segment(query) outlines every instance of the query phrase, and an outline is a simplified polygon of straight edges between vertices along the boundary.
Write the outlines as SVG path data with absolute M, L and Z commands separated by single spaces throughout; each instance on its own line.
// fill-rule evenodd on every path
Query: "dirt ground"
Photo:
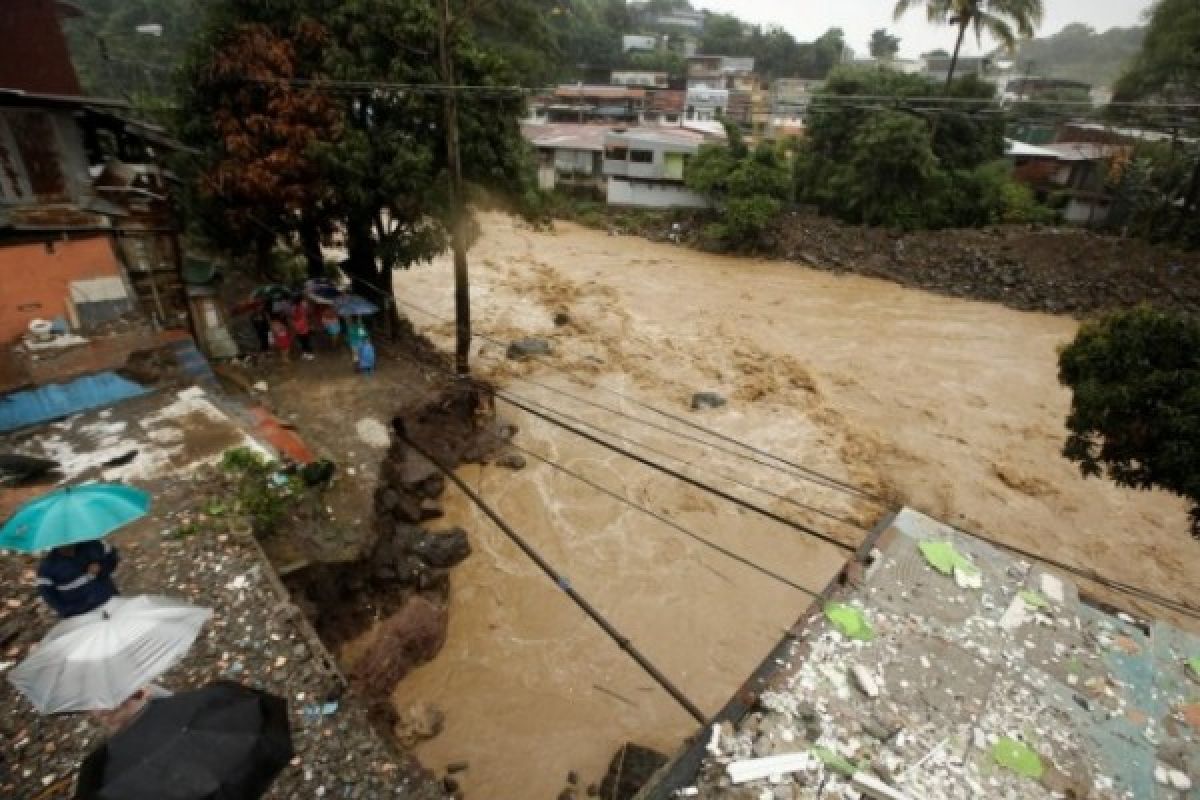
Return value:
M 1122 490 L 1103 480 L 1084 480 L 1060 454 L 1069 395 L 1056 381 L 1056 351 L 1075 333 L 1075 320 L 931 294 L 876 280 L 768 261 L 722 257 L 559 223 L 554 232 L 534 232 L 501 215 L 485 215 L 482 239 L 472 251 L 472 301 L 477 333 L 475 368 L 509 390 L 592 423 L 632 449 L 654 448 L 718 485 L 852 543 L 862 531 L 797 507 L 795 500 L 869 526 L 882 508 L 587 405 L 595 402 L 684 431 L 613 391 L 684 416 L 693 391 L 717 391 L 729 404 L 691 420 L 966 528 L 1186 601 L 1200 589 L 1183 501 L 1165 494 Z M 454 575 L 449 640 L 440 657 L 408 678 L 397 690 L 396 703 L 430 700 L 447 710 L 447 730 L 419 751 L 430 767 L 465 756 L 473 765 L 465 787 L 500 792 L 520 785 L 529 797 L 554 796 L 568 768 L 592 777 L 625 736 L 666 749 L 693 730 L 687 718 L 596 631 L 475 511 L 462 502 L 447 513 L 473 532 L 476 554 Z M 808 601 L 652 525 L 650 521 L 536 462 L 523 472 L 468 468 L 464 474 L 604 611 L 706 710 L 716 710 Z M 654 474 L 501 403 L 501 411 L 522 427 L 517 442 L 817 590 L 843 554 Z M 397 276 L 398 293 L 416 324 L 445 346 L 452 336 L 448 264 L 441 262 Z M 550 358 L 518 364 L 504 360 L 505 344 L 523 336 L 542 336 L 554 346 Z M 531 379 L 577 395 L 575 400 L 527 381 Z
M 238 383 L 249 386 L 258 381 L 266 382 L 265 393 L 251 388 L 249 393 L 285 423 L 293 425 L 319 458 L 328 458 L 338 466 L 332 490 L 326 493 L 328 520 L 323 520 L 317 541 L 294 542 L 284 535 L 263 542 L 274 562 L 283 567 L 311 560 L 349 560 L 357 555 L 361 546 L 369 543 L 373 511 L 372 496 L 378 482 L 380 464 L 389 444 L 390 421 L 400 408 L 420 402 L 432 384 L 410 359 L 401 358 L 381 340 L 377 370 L 371 377 L 354 373 L 348 349 L 317 349 L 317 359 L 307 362 L 294 357 L 284 365 L 275 355 L 255 359 L 253 365 L 238 369 Z

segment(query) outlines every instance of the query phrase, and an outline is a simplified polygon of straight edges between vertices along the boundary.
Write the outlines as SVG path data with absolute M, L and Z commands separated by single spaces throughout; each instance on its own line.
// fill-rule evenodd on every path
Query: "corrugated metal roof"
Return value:
M 558 87 L 555 91 L 555 96 L 562 97 L 615 99 L 643 99 L 647 92 L 642 88 L 601 85 L 565 85 Z
M 1045 145 L 1045 149 L 1053 153 L 1058 160 L 1065 161 L 1092 161 L 1111 157 L 1129 150 L 1128 146 L 1093 143 L 1089 142 L 1059 142 Z

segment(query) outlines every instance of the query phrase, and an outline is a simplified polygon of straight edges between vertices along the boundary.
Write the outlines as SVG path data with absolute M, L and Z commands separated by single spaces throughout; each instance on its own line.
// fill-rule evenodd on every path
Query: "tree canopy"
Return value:
M 893 15 L 898 19 L 914 8 L 923 7 L 929 22 L 936 24 L 949 24 L 957 29 L 957 37 L 947 78 L 947 85 L 953 80 L 963 40 L 968 29 L 973 30 L 978 41 L 986 31 L 1011 53 L 1015 50 L 1018 37 L 1032 38 L 1044 15 L 1043 0 L 897 0 Z
M 298 235 L 319 270 L 320 240 L 336 229 L 343 235 L 348 256 L 344 267 L 360 292 L 386 300 L 391 293 L 391 270 L 429 259 L 445 249 L 456 208 L 451 201 L 444 117 L 445 92 L 431 88 L 391 89 L 385 85 L 436 87 L 442 82 L 438 69 L 438 24 L 434 4 L 417 0 L 284 0 L 269 5 L 250 0 L 217 0 L 210 8 L 205 30 L 189 57 L 181 118 L 182 138 L 202 151 L 192 205 L 199 219 L 216 222 L 202 229 L 227 249 L 244 245 L 246 235 L 267 253 L 276 239 Z M 505 196 L 518 211 L 531 205 L 532 164 L 517 123 L 523 109 L 523 96 L 511 90 L 515 72 L 495 50 L 481 43 L 465 3 L 452 3 L 457 16 L 450 40 L 458 83 L 483 88 L 460 92 L 458 114 L 464 176 L 471 185 Z
M 1142 47 L 1116 85 L 1116 97 L 1120 100 L 1136 100 L 1152 95 L 1168 101 L 1195 102 L 1200 98 L 1200 5 L 1193 0 L 1160 0 L 1153 10 Z
M 1016 58 L 1031 75 L 1077 80 L 1099 88 L 1113 86 L 1123 69 L 1139 51 L 1145 34 L 1144 27 L 1114 28 L 1101 33 L 1086 24 L 1077 23 L 1065 26 L 1059 33 L 1020 42 Z
M 1160 488 L 1176 493 L 1191 502 L 1192 535 L 1200 537 L 1200 324 L 1193 317 L 1145 308 L 1119 312 L 1081 327 L 1074 341 L 1060 353 L 1059 380 L 1073 391 L 1064 456 L 1078 464 L 1084 476 L 1106 476 L 1122 486 L 1140 489 Z
M 886 61 L 895 58 L 899 50 L 900 38 L 891 34 L 883 27 L 874 31 L 869 42 L 869 54 L 874 58 Z

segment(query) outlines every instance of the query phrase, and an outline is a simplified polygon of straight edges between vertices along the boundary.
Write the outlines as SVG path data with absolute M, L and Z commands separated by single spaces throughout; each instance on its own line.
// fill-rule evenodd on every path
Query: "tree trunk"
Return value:
M 1200 200 L 1200 154 L 1198 154 L 1196 163 L 1193 169 L 1188 191 L 1186 195 L 1178 216 L 1173 227 L 1172 239 L 1177 239 L 1182 236 L 1186 222 L 1195 216 Z
M 449 0 L 440 0 L 439 31 L 440 45 L 439 50 L 442 81 L 446 88 L 444 99 L 444 114 L 447 137 L 447 159 L 451 181 L 451 237 L 454 271 L 456 339 L 455 360 L 456 374 L 463 378 L 469 374 L 469 354 L 471 339 L 469 284 L 465 222 L 466 213 L 459 145 L 458 117 L 454 67 L 450 51 L 449 16 Z
M 260 230 L 255 237 L 255 268 L 259 279 L 266 280 L 273 277 L 272 272 L 272 251 L 275 237 L 270 231 Z
M 951 85 L 956 69 L 960 54 L 961 48 L 970 19 L 965 19 L 959 22 L 959 31 L 956 43 L 946 81 L 946 88 Z
M 321 235 L 320 226 L 315 216 L 307 212 L 302 215 L 299 228 L 299 234 L 302 251 L 307 263 L 307 274 L 310 279 L 320 279 L 326 277 L 324 260 L 321 245 Z

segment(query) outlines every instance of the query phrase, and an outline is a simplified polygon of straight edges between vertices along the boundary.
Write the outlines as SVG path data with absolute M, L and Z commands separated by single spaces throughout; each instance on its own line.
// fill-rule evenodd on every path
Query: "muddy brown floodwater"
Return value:
M 590 383 L 643 400 L 790 459 L 976 530 L 1180 598 L 1195 597 L 1200 581 L 1183 502 L 1164 494 L 1120 490 L 1105 481 L 1084 480 L 1060 455 L 1069 396 L 1056 382 L 1056 350 L 1076 330 L 1073 320 L 932 295 L 861 277 L 838 276 L 785 263 L 720 257 L 559 223 L 554 232 L 533 232 L 506 216 L 483 215 L 483 236 L 471 253 L 475 329 L 499 341 L 476 341 L 474 368 L 508 390 L 599 426 L 620 442 L 765 507 L 855 545 L 863 531 L 796 505 L 802 503 L 869 528 L 882 510 L 869 502 L 637 423 L 528 382 L 536 381 L 693 436 L 698 434 Z M 475 553 L 454 572 L 448 644 L 438 657 L 403 680 L 393 696 L 398 707 L 428 700 L 446 711 L 445 731 L 418 750 L 429 767 L 469 760 L 462 783 L 470 796 L 515 800 L 554 798 L 571 770 L 597 781 L 616 746 L 629 739 L 670 752 L 696 724 L 465 499 L 450 492 L 447 516 L 471 532 Z M 810 601 L 805 593 L 734 561 L 532 458 L 524 471 L 466 466 L 461 475 L 706 712 L 716 711 Z M 661 475 L 502 403 L 501 413 L 521 426 L 518 444 L 561 464 L 805 588 L 819 591 L 845 558 L 844 551 Z M 448 318 L 452 310 L 449 265 L 441 261 L 397 276 L 399 297 Z M 555 345 L 549 364 L 506 362 L 503 344 L 533 334 Z M 411 319 L 440 344 L 450 345 L 452 326 L 410 308 Z M 686 409 L 693 391 L 723 393 L 728 406 L 694 414 Z

